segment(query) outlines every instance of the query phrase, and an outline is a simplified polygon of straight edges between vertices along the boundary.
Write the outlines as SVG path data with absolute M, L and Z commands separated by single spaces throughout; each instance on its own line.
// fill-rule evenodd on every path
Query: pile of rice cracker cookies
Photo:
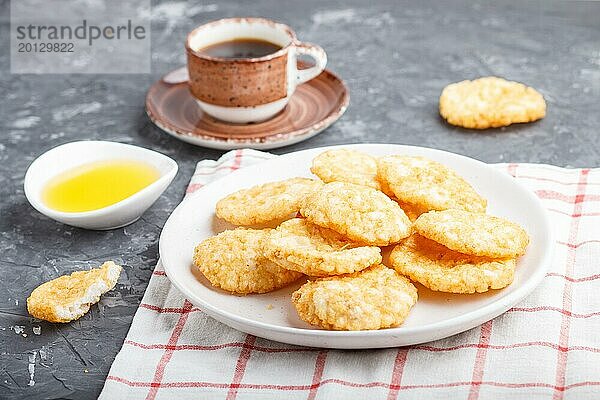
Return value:
M 231 293 L 244 295 L 271 292 L 306 277 L 308 281 L 292 294 L 291 300 L 300 318 L 309 324 L 331 330 L 373 330 L 401 325 L 418 299 L 414 281 L 434 291 L 469 294 L 503 288 L 512 283 L 518 257 L 524 254 L 529 241 L 528 233 L 516 223 L 486 214 L 487 201 L 463 178 L 446 166 L 424 157 L 400 155 L 376 157 L 350 149 L 324 151 L 313 160 L 311 170 L 320 180 L 299 177 L 260 185 L 238 191 L 220 200 L 216 206 L 216 216 L 239 227 L 201 241 L 194 250 L 194 264 L 213 285 Z

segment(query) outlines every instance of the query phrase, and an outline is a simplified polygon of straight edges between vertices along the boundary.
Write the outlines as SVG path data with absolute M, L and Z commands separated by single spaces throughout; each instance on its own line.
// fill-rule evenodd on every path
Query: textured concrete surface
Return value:
M 157 259 L 160 228 L 180 199 L 197 159 L 218 157 L 221 153 L 178 142 L 153 126 L 143 112 L 145 90 L 160 75 L 184 63 L 183 41 L 188 30 L 204 22 L 226 16 L 255 15 L 272 17 L 292 25 L 302 40 L 318 42 L 328 51 L 330 68 L 346 80 L 351 92 L 351 106 L 341 120 L 325 132 L 309 141 L 275 151 L 281 153 L 330 144 L 366 142 L 383 142 L 422 145 L 453 151 L 489 162 L 539 162 L 567 166 L 597 166 L 600 152 L 597 129 L 600 124 L 600 2 L 498 1 L 443 0 L 414 2 L 389 0 L 370 2 L 360 0 L 283 2 L 273 0 L 201 2 L 193 0 L 156 3 L 153 10 L 153 73 L 149 75 L 10 75 L 9 70 L 9 1 L 0 0 L 0 127 L 0 378 L 0 398 L 18 399 L 92 399 L 98 396 L 111 363 L 122 343 Z M 32 160 L 47 149 L 69 141 L 96 138 L 131 143 L 159 150 L 179 161 L 180 173 L 163 197 L 134 225 L 107 232 L 92 232 L 61 225 L 39 214 L 29 206 L 22 191 L 24 173 Z M 482 132 L 468 131 L 447 126 L 437 114 L 437 99 L 442 88 L 450 82 L 491 74 L 522 81 L 539 89 L 548 101 L 548 117 L 538 123 Z M 25 300 L 32 289 L 44 281 L 72 271 L 96 265 L 110 258 L 126 266 L 116 290 L 110 293 L 81 320 L 61 325 L 36 321 L 27 315 Z

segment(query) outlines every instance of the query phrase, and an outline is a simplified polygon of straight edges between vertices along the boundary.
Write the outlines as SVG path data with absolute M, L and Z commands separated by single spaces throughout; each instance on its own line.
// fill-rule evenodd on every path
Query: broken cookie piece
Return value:
M 68 322 L 78 319 L 88 312 L 91 306 L 99 301 L 101 295 L 113 289 L 123 268 L 111 261 L 107 261 L 101 267 L 87 271 L 77 271 L 69 275 L 65 275 L 44 283 L 35 288 L 27 300 L 28 311 L 33 317 L 51 322 Z

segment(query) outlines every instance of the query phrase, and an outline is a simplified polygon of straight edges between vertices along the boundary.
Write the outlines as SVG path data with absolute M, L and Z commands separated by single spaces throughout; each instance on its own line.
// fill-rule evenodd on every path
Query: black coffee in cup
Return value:
M 282 46 L 266 41 L 260 39 L 250 38 L 239 38 L 214 44 L 198 50 L 199 53 L 210 57 L 214 57 L 231 59 L 254 58 L 262 57 L 276 52 L 282 48 Z

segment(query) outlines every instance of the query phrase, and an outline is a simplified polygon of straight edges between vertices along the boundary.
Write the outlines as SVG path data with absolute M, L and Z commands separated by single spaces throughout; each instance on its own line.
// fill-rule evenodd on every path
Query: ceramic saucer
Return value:
M 317 77 L 297 87 L 296 91 L 283 111 L 271 119 L 263 122 L 251 124 L 233 124 L 220 121 L 209 116 L 201 110 L 190 93 L 187 83 L 188 77 L 186 68 L 182 67 L 167 74 L 151 86 L 146 97 L 146 112 L 154 124 L 169 134 L 183 141 L 200 146 L 223 150 L 238 148 L 271 149 L 290 145 L 311 138 L 331 125 L 345 112 L 349 102 L 349 94 L 344 82 L 330 71 L 326 70 Z

